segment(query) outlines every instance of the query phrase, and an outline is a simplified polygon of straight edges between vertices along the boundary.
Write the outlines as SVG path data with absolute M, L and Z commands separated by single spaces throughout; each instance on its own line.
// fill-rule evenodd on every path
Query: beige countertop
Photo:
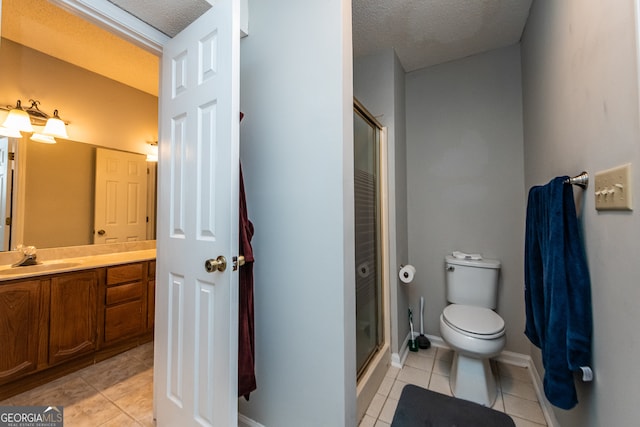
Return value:
M 130 251 L 106 254 L 90 255 L 81 257 L 65 258 L 39 261 L 37 265 L 18 267 L 12 267 L 11 264 L 4 265 L 0 265 L 0 282 L 52 274 L 89 269 L 95 268 L 141 261 L 154 260 L 156 257 L 156 249 L 150 249 Z

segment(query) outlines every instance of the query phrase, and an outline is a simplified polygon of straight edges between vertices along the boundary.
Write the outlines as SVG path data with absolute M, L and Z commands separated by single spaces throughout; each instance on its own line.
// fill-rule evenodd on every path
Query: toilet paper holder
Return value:
M 415 267 L 409 264 L 405 265 L 406 264 L 400 264 L 400 268 L 399 269 L 398 274 L 400 278 L 403 282 L 408 284 L 409 282 L 410 284 L 413 279 L 413 275 L 415 274 Z
M 405 266 L 404 264 L 400 264 L 399 269 L 399 273 Z M 408 273 L 405 272 L 404 274 L 405 278 L 408 277 Z

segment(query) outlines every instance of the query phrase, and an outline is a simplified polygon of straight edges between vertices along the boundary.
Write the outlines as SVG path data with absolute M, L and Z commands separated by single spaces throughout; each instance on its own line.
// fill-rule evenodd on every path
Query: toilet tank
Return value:
M 446 283 L 446 291 L 447 299 L 450 303 L 471 305 L 494 309 L 496 308 L 497 304 L 498 281 L 500 266 L 500 261 L 488 259 L 473 260 L 469 259 L 458 259 L 449 254 L 445 259 Z

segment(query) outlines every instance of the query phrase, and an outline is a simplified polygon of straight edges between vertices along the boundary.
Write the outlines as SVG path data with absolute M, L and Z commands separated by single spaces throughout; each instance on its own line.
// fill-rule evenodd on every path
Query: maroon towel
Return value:
M 248 401 L 250 393 L 257 388 L 254 368 L 255 352 L 254 325 L 253 282 L 253 265 L 254 259 L 251 242 L 254 231 L 253 225 L 248 218 L 242 170 L 240 165 L 239 198 L 240 202 L 239 215 L 240 219 L 239 226 L 239 245 L 240 253 L 245 259 L 245 264 L 239 268 L 239 335 L 238 358 L 238 396 L 244 396 Z

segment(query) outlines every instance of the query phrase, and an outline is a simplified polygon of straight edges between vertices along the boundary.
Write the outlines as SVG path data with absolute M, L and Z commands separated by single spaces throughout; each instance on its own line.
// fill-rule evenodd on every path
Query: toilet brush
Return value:
M 417 344 L 420 349 L 428 349 L 431 344 L 428 338 L 424 334 L 424 321 L 423 317 L 424 309 L 424 299 L 425 298 L 421 297 L 420 302 L 420 318 L 421 324 L 420 335 L 416 338 Z
M 418 351 L 418 347 L 414 338 L 413 324 L 412 319 L 412 313 L 411 309 L 408 310 L 410 329 L 411 337 L 409 341 L 409 350 L 413 352 L 417 352 Z

